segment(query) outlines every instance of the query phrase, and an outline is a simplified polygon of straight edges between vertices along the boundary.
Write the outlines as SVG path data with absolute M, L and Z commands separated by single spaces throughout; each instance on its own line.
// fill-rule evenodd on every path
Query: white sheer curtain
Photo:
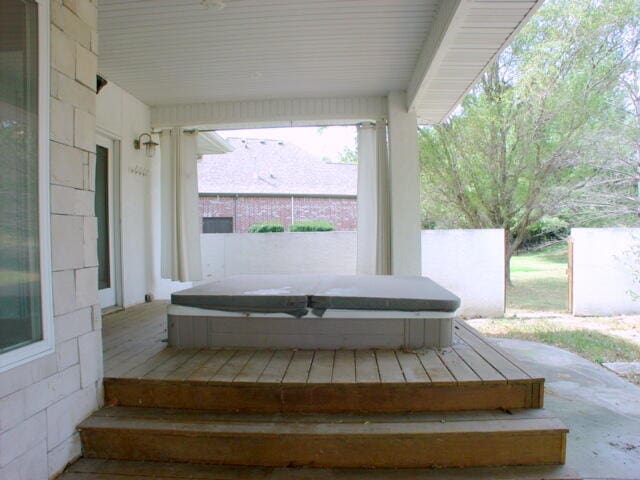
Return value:
M 363 124 L 358 126 L 358 203 L 357 256 L 356 269 L 358 274 L 371 274 L 386 275 L 391 273 L 390 199 L 389 188 L 389 175 L 387 147 L 387 128 L 385 119 L 378 119 L 375 124 Z
M 385 119 L 379 119 L 376 123 L 376 137 L 377 201 L 376 224 L 376 274 L 381 275 L 387 275 L 391 274 L 391 218 L 389 176 L 389 161 L 387 145 L 387 127 Z
M 162 164 L 161 173 L 161 276 L 175 281 L 194 281 L 202 279 L 200 240 L 200 227 L 197 173 L 197 131 L 185 131 L 178 126 L 161 132 L 160 138 L 161 160 Z

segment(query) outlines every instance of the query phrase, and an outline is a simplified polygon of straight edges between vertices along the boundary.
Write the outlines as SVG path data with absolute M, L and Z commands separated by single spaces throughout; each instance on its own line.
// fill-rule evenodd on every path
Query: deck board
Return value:
M 418 358 L 422 364 L 430 379 L 434 383 L 442 382 L 443 383 L 454 383 L 455 379 L 435 350 L 425 350 L 427 351 L 417 353 Z
M 355 351 L 351 350 L 336 350 L 335 356 L 332 380 L 333 383 L 355 383 L 356 379 Z
M 394 351 L 390 350 L 378 350 L 376 353 L 377 362 L 382 383 L 405 383 L 405 378 Z
M 178 350 L 177 353 L 170 358 L 165 360 L 148 373 L 144 375 L 144 378 L 155 379 L 165 379 L 175 371 L 187 362 L 198 353 L 198 350 L 190 349 L 186 349 L 184 350 Z
M 197 370 L 209 360 L 209 353 L 205 350 L 200 350 L 193 356 L 182 365 L 172 372 L 165 377 L 166 379 L 171 380 L 177 380 L 189 378 L 189 376 L 196 372 Z
M 261 350 L 256 352 L 254 356 L 250 359 L 234 380 L 236 382 L 256 382 L 264 370 L 271 359 L 274 352 L 269 350 Z
M 320 350 L 315 352 L 314 358 L 312 364 L 308 379 L 308 383 L 331 383 L 333 372 L 335 351 L 329 350 Z
M 191 374 L 186 379 L 197 381 L 207 381 L 214 377 L 217 373 L 229 360 L 236 351 L 230 350 L 213 350 L 208 352 L 207 361 Z
M 500 381 L 505 380 L 505 377 L 500 374 L 497 370 L 475 351 L 466 344 L 461 342 L 453 346 L 453 348 L 460 358 L 473 370 L 475 374 L 479 376 L 483 382 Z
M 277 350 L 274 354 L 257 382 L 280 383 L 284 377 L 294 352 L 290 350 Z
M 310 350 L 300 350 L 295 352 L 284 376 L 282 380 L 283 383 L 306 383 L 314 356 L 314 352 Z
M 237 350 L 234 354 L 220 369 L 211 379 L 212 381 L 225 382 L 232 382 L 241 371 L 255 353 L 255 351 L 245 350 Z
M 395 354 L 396 355 L 404 376 L 407 382 L 421 382 L 426 383 L 431 381 L 425 370 L 417 355 L 413 353 L 400 351 Z
M 475 329 L 463 322 L 456 322 L 455 334 L 476 351 L 481 356 L 497 369 L 507 380 L 518 379 L 523 377 L 532 378 L 529 374 L 513 362 L 507 354 L 499 349 L 494 345 L 488 343 Z
M 380 377 L 376 360 L 375 354 L 373 350 L 359 350 L 355 352 L 356 370 L 356 383 L 380 383 Z

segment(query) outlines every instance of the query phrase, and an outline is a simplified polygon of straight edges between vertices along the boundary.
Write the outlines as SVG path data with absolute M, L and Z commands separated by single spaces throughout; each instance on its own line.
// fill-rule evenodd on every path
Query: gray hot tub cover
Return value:
M 460 305 L 459 298 L 427 277 L 409 276 L 329 275 L 318 275 L 242 275 L 234 276 L 174 293 L 171 298 L 173 304 L 207 309 L 240 312 L 267 313 L 284 313 L 299 317 L 306 315 L 311 308 L 316 315 L 321 315 L 327 309 L 417 311 L 431 311 L 454 312 Z

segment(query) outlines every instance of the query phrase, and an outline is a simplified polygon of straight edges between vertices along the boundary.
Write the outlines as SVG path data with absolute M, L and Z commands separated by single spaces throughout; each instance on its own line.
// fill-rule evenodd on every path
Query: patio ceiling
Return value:
M 406 90 L 408 107 L 415 108 L 422 123 L 438 122 L 446 115 L 537 4 L 535 0 L 227 0 L 100 0 L 99 5 L 99 72 L 151 106 L 173 106 L 236 101 L 287 99 L 377 97 L 395 90 Z

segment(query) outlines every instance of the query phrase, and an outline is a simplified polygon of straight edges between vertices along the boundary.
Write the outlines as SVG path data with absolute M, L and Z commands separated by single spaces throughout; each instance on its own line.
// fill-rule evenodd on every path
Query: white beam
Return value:
M 330 97 L 235 101 L 195 104 L 160 106 L 151 107 L 151 121 L 154 128 L 178 126 L 182 127 L 208 125 L 224 128 L 246 128 L 272 126 L 271 127 L 311 124 L 327 124 L 354 123 L 373 120 L 386 117 L 386 98 L 379 96 L 369 96 L 365 97 Z
M 445 53 L 462 22 L 471 4 L 471 0 L 442 0 L 438 11 L 419 57 L 407 88 L 407 110 L 414 110 L 417 98 L 422 94 L 434 72 L 440 64 Z
M 391 213 L 391 254 L 392 274 L 397 275 L 421 275 L 420 191 L 419 184 L 418 145 L 417 120 L 415 112 L 406 110 L 406 92 L 391 92 L 388 97 L 389 145 L 389 158 Z

